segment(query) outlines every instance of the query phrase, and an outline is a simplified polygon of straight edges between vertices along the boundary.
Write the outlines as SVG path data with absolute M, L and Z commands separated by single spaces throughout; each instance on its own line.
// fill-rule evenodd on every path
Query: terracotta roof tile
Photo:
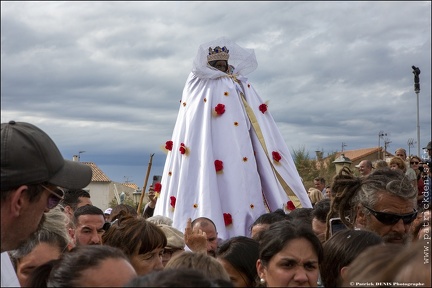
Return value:
M 122 183 L 122 185 L 129 187 L 133 189 L 137 190 L 138 188 L 137 184 L 133 183 Z
M 95 163 L 91 162 L 80 162 L 82 163 L 89 166 L 92 170 L 92 182 L 111 182 L 111 181 L 106 175 Z
M 366 148 L 354 150 L 347 150 L 343 151 L 343 154 L 352 161 L 354 162 L 358 160 L 368 156 L 374 153 L 376 153 L 377 155 L 379 148 L 382 152 L 383 150 L 382 148 L 374 147 L 372 148 Z M 336 158 L 340 156 L 341 152 L 336 152 Z M 394 156 L 388 151 L 386 151 L 388 157 L 389 156 Z

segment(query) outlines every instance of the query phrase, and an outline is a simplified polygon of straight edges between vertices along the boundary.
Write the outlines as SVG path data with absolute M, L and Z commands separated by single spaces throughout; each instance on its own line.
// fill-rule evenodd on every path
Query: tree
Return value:
M 138 204 L 134 202 L 133 197 L 131 197 L 130 193 L 126 192 L 125 193 L 125 199 L 123 203 L 122 204 L 128 205 L 137 209 Z M 109 207 L 113 208 L 118 205 L 119 205 L 116 198 L 115 197 L 110 201 L 109 206 Z M 144 205 L 142 205 L 141 210 L 139 214 L 141 215 L 143 211 L 145 204 L 147 203 L 143 203 Z
M 330 153 L 327 157 L 323 158 L 320 157 L 318 160 L 310 158 L 309 153 L 303 146 L 297 150 L 293 150 L 293 159 L 300 176 L 301 177 L 306 190 L 311 187 L 313 187 L 313 179 L 316 177 L 323 177 L 326 181 L 326 185 L 331 185 L 334 175 L 335 177 L 336 171 L 335 166 L 332 162 L 336 159 L 336 152 Z

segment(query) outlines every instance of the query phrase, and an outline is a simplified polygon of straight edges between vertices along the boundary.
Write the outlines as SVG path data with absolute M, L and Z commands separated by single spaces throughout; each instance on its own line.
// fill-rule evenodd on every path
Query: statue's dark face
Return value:
M 210 65 L 219 70 L 223 72 L 227 72 L 228 70 L 228 62 L 225 60 L 219 60 L 217 61 L 213 61 Z

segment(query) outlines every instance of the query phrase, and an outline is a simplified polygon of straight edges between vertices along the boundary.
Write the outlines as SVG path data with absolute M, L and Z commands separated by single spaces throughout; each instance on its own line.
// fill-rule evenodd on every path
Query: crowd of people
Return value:
M 2 286 L 25 287 L 159 287 L 297 287 L 301 286 L 326 287 L 363 286 L 367 283 L 374 283 L 378 286 L 400 286 L 416 284 L 427 287 L 431 285 L 428 251 L 430 235 L 430 202 L 423 200 L 419 206 L 417 189 L 402 170 L 386 168 L 374 169 L 368 175 L 355 176 L 349 168 L 345 168 L 332 179 L 330 198 L 317 188 L 313 188 L 322 198 L 314 203 L 312 208 L 296 208 L 288 212 L 281 209 L 261 214 L 247 229 L 249 234 L 220 239 L 215 222 L 205 217 L 187 220 L 183 231 L 174 228 L 169 217 L 148 212 L 140 214 L 131 206 L 120 204 L 104 212 L 92 204 L 90 194 L 83 189 L 90 181 L 91 172 L 83 164 L 64 160 L 47 134 L 31 124 L 10 122 L 2 126 L 2 146 L 14 161 L 2 161 L 2 170 L 6 173 L 2 179 L 2 268 Z M 343 229 L 333 230 L 330 219 L 342 220 Z M 35 149 L 15 150 L 14 146 L 24 141 Z M 37 145 L 33 141 L 49 143 L 49 147 Z M 28 158 L 38 164 L 34 168 Z M 32 169 L 43 173 L 30 173 Z M 68 173 L 72 168 L 77 174 Z
M 325 182 L 317 176 L 315 187 L 309 190 L 317 195 L 312 207 L 296 208 L 287 212 L 283 208 L 261 214 L 247 229 L 249 233 L 223 239 L 218 233 L 218 228 L 212 219 L 201 217 L 186 220 L 183 232 L 173 227 L 170 217 L 154 214 L 151 208 L 140 215 L 132 206 L 121 204 L 104 211 L 92 204 L 90 193 L 82 189 L 91 181 L 91 170 L 81 163 L 64 160 L 57 148 L 48 135 L 32 124 L 12 121 L 2 124 L 2 149 L 5 153 L 2 158 L 1 231 L 2 267 L 1 286 L 18 287 L 74 287 L 78 286 L 97 287 L 110 286 L 137 287 L 174 286 L 209 287 L 296 287 L 300 286 L 327 287 L 361 286 L 365 283 L 390 283 L 394 286 L 418 283 L 426 287 L 431 285 L 429 260 L 423 257 L 430 238 L 430 209 L 428 195 L 419 200 L 417 185 L 406 174 L 406 170 L 373 167 L 370 172 L 356 176 L 349 168 L 345 168 L 333 178 L 330 187 L 331 193 L 327 193 Z M 333 229 L 331 219 L 340 219 L 344 226 L 338 230 Z M 410 157 L 411 166 L 419 165 L 420 158 Z M 426 178 L 423 190 L 429 188 Z M 428 151 L 432 153 L 429 142 Z
M 274 122 L 261 104 L 251 110 L 262 114 L 258 121 L 246 103 L 258 95 L 250 87 L 246 79 L 238 75 L 230 80 L 221 80 L 221 87 L 231 87 L 217 99 L 226 99 L 231 94 L 247 98 L 226 100 L 243 116 L 240 122 L 249 128 L 240 133 L 248 145 L 243 146 L 234 140 L 231 144 L 237 148 L 225 155 L 226 146 L 216 150 L 223 156 L 235 156 L 232 151 L 249 153 L 238 161 L 226 158 L 226 165 L 211 161 L 212 172 L 190 170 L 207 179 L 197 187 L 197 177 L 178 175 L 165 182 L 179 199 L 176 209 L 181 215 L 174 213 L 173 198 L 160 197 L 153 191 L 142 215 L 129 205 L 121 204 L 104 211 L 92 204 L 91 194 L 84 190 L 92 178 L 91 168 L 78 162 L 65 160 L 54 142 L 45 132 L 30 123 L 10 121 L 1 125 L 1 287 L 296 287 L 431 286 L 430 265 L 430 162 L 423 163 L 420 157 L 406 155 L 405 149 L 398 149 L 387 167 L 383 163 L 359 162 L 359 176 L 346 166 L 327 183 L 323 177 L 314 178 L 314 187 L 303 187 L 291 158 L 274 127 Z M 254 54 L 236 47 L 250 66 L 230 66 L 227 61 L 229 50 L 224 46 L 211 48 L 208 63 L 213 70 L 208 76 L 210 80 L 223 73 L 254 69 Z M 200 185 L 212 183 L 221 188 L 224 180 L 234 184 L 237 195 L 231 195 L 226 191 L 199 199 L 186 193 L 180 181 L 186 177 L 196 190 Z M 178 155 L 166 161 L 169 173 L 191 168 Z M 220 214 L 214 219 L 200 215 L 203 207 L 211 210 L 212 204 Z M 259 136 L 250 133 L 252 117 L 267 129 L 252 127 Z M 198 146 L 204 154 L 195 156 L 194 161 L 208 160 L 205 147 Z M 184 100 L 183 107 L 198 99 L 197 105 L 205 105 L 207 98 Z M 181 143 L 179 153 L 191 156 L 188 146 Z M 267 147 L 257 139 L 264 135 L 273 146 Z M 280 149 L 269 160 L 267 148 L 272 149 Z M 205 85 L 191 75 L 190 84 Z M 236 131 L 239 122 L 233 121 L 228 125 Z M 430 141 L 426 147 L 432 160 L 432 149 Z M 293 204 L 281 207 L 275 204 L 280 201 Z M 214 83 L 213 92 L 225 91 Z M 230 172 L 221 178 L 223 167 Z M 219 105 L 215 116 L 223 114 Z M 208 134 L 202 142 L 213 138 Z M 216 58 L 218 52 L 226 58 Z M 199 141 L 191 136 L 191 143 Z M 247 172 L 238 177 L 243 168 Z M 197 195 L 206 194 L 197 189 Z M 232 214 L 222 212 L 228 209 Z

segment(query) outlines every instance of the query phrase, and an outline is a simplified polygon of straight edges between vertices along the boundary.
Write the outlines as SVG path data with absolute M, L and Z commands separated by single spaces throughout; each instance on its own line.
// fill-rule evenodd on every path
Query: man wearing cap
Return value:
M 372 162 L 369 160 L 362 160 L 359 164 L 354 167 L 358 168 L 359 172 L 362 177 L 366 177 L 368 175 L 372 172 L 372 167 L 373 169 Z
M 1 286 L 16 285 L 13 278 L 17 275 L 12 275 L 7 257 L 4 252 L 18 248 L 30 235 L 36 231 L 44 219 L 44 213 L 55 207 L 63 197 L 64 193 L 61 188 L 74 189 L 80 189 L 85 187 L 90 183 L 92 175 L 91 168 L 81 163 L 65 160 L 53 140 L 41 129 L 29 123 L 12 121 L 1 124 L 1 248 L 2 256 L 1 279 Z
M 104 217 L 106 222 L 110 221 L 109 220 L 110 215 L 112 211 L 112 208 L 107 208 L 104 212 Z
M 172 257 L 177 255 L 185 251 L 185 246 L 184 235 L 182 232 L 175 228 L 171 226 L 164 224 L 158 224 L 157 226 L 162 229 L 167 239 L 167 244 L 164 250 L 162 257 L 162 263 L 164 267 L 165 267 L 167 263 Z

